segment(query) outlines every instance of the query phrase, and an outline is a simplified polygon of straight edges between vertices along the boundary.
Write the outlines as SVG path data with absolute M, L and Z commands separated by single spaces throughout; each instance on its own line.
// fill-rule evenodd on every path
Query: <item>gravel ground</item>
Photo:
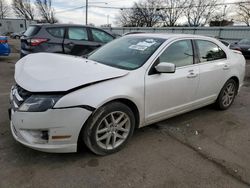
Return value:
M 211 106 L 196 110 L 141 129 L 137 130 L 126 148 L 119 152 L 110 156 L 100 157 L 93 154 L 87 149 L 79 153 L 67 154 L 51 154 L 39 152 L 25 147 L 15 141 L 10 132 L 7 110 L 9 105 L 8 96 L 10 87 L 13 83 L 14 65 L 19 56 L 16 52 L 9 57 L 0 57 L 0 188 L 19 187 L 51 187 L 55 188 L 68 187 L 178 187 L 182 188 L 189 187 L 196 188 L 205 187 L 223 187 L 227 188 L 244 187 L 250 187 L 250 151 L 249 147 L 250 141 L 250 61 L 248 61 L 247 68 L 246 82 L 231 108 L 226 111 L 217 111 Z M 14 40 L 14 46 L 19 43 Z

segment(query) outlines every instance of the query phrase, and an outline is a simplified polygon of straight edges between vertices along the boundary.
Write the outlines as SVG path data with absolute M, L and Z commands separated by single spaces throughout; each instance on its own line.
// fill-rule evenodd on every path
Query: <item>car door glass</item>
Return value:
M 64 37 L 64 33 L 65 29 L 63 28 L 58 28 L 60 27 L 56 28 L 49 28 L 45 29 L 49 32 L 48 33 L 55 37 L 59 38 L 63 38 Z
M 181 40 L 183 41 L 179 41 L 175 42 L 172 44 L 161 54 L 159 58 L 159 62 L 163 62 L 172 63 L 176 65 L 176 67 L 186 66 L 189 65 L 193 64 L 193 52 L 191 40 Z
M 98 42 L 105 43 L 109 42 L 113 40 L 113 37 L 112 36 L 108 34 L 103 31 L 95 29 L 91 29 L 92 35 L 95 42 Z
M 226 55 L 224 51 L 218 46 L 212 42 L 204 40 L 196 40 L 197 45 L 199 52 L 199 56 L 200 62 L 215 61 L 213 60 L 224 59 L 226 58 Z
M 72 40 L 88 40 L 87 28 L 86 30 L 86 28 L 78 27 L 70 27 L 68 30 L 68 38 Z

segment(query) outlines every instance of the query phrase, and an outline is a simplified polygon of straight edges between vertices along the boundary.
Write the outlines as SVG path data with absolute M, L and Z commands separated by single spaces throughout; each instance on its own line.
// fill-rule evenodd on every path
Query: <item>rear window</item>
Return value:
M 59 28 L 48 28 L 46 29 L 48 33 L 57 38 L 63 38 L 64 36 L 65 29 L 61 27 L 57 27 Z
M 29 36 L 34 36 L 35 35 L 39 32 L 40 28 L 39 26 L 30 26 L 26 31 L 24 34 L 24 36 L 31 37 Z

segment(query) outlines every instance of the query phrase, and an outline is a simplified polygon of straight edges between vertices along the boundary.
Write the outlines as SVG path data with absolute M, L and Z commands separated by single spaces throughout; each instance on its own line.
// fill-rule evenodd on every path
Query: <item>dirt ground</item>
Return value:
M 0 188 L 27 187 L 58 188 L 67 187 L 170 187 L 178 187 L 182 188 L 189 187 L 195 188 L 218 187 L 232 188 L 239 187 L 250 187 L 250 67 L 250 61 L 248 61 L 246 79 L 245 83 L 231 108 L 226 111 L 217 111 L 211 106 L 207 107 L 137 130 L 127 146 L 121 151 L 115 154 L 103 157 L 96 156 L 87 149 L 79 153 L 67 154 L 50 154 L 36 151 L 25 147 L 15 141 L 12 136 L 10 131 L 7 110 L 9 106 L 9 90 L 14 81 L 13 76 L 15 63 L 19 57 L 19 53 L 12 53 L 10 57 L 0 57 Z M 11 41 L 15 45 L 19 43 Z

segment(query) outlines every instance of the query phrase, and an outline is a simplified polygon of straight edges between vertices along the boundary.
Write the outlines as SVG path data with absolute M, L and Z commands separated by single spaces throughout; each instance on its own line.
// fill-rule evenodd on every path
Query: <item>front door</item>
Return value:
M 199 80 L 199 66 L 196 64 L 194 64 L 194 59 L 193 45 L 191 40 L 179 40 L 169 45 L 157 59 L 157 63 L 167 62 L 172 63 L 176 65 L 176 69 L 175 73 L 159 73 L 150 71 L 149 74 L 145 75 L 145 109 L 146 125 L 166 118 L 181 112 L 187 110 L 192 107 L 192 102 L 195 98 Z

